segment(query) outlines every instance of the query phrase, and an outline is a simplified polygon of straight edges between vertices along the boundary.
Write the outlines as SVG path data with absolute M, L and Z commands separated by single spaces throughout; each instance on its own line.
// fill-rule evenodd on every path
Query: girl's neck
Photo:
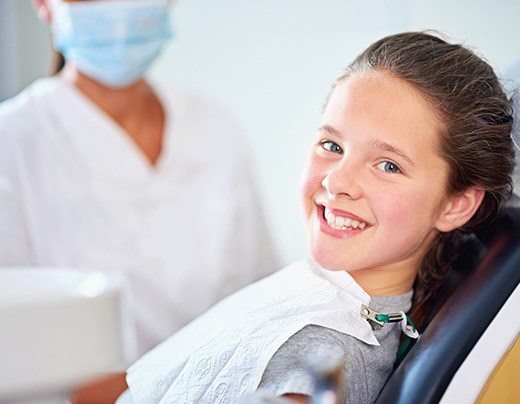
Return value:
M 390 296 L 404 294 L 412 289 L 416 276 L 416 270 L 404 271 L 396 271 L 386 268 L 384 269 L 375 269 L 354 271 L 348 272 L 360 286 L 371 296 Z
M 390 263 L 380 267 L 370 268 L 353 271 L 348 272 L 362 288 L 371 296 L 382 296 L 397 295 L 405 293 L 412 289 L 416 279 L 422 261 L 428 249 L 434 241 L 438 234 L 436 230 L 432 230 L 417 247 L 413 253 L 407 257 L 397 262 Z
M 352 271 L 348 272 L 360 286 L 371 296 L 382 296 L 399 295 L 410 291 L 413 287 L 418 271 L 428 243 L 423 243 L 412 255 L 402 260 L 379 267 L 369 268 Z

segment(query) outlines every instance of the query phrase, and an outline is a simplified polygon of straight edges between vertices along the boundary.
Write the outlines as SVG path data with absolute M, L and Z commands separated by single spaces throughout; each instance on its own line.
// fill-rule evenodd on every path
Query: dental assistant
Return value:
M 142 354 L 227 294 L 273 271 L 277 267 L 259 204 L 250 167 L 248 149 L 238 125 L 225 110 L 196 94 L 147 81 L 143 75 L 171 37 L 167 0 L 125 0 L 87 1 L 37 0 L 39 16 L 50 23 L 56 48 L 65 56 L 65 66 L 58 75 L 38 80 L 13 98 L 0 104 L 0 266 L 35 265 L 101 269 L 121 276 L 128 286 L 137 340 L 137 354 Z

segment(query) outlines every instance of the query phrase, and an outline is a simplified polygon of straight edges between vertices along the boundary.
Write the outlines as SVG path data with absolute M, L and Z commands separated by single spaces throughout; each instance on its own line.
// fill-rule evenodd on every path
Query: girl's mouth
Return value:
M 323 216 L 329 225 L 331 227 L 338 230 L 345 230 L 349 228 L 354 230 L 358 228 L 362 230 L 367 226 L 366 222 L 361 221 L 338 215 L 334 215 L 331 210 L 324 206 L 324 211 Z
M 336 238 L 347 238 L 356 235 L 370 227 L 370 225 L 358 218 L 349 217 L 340 215 L 337 210 L 335 213 L 323 205 L 317 205 L 317 213 L 321 231 Z M 348 216 L 354 216 L 353 214 Z

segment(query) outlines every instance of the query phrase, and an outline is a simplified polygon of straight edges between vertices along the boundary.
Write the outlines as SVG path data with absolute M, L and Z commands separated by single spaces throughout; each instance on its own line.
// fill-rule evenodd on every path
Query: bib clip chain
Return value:
M 363 304 L 362 303 L 360 313 L 364 318 L 377 324 L 380 326 L 382 326 L 387 323 L 393 323 L 400 322 L 402 331 L 405 335 L 411 338 L 416 339 L 420 336 L 411 318 L 402 311 L 398 312 L 385 314 L 379 313 L 373 309 Z

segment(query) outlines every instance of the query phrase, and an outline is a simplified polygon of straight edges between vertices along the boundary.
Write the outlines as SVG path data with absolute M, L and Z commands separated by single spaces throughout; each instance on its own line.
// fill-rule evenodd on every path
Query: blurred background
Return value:
M 313 132 L 319 124 L 321 108 L 332 83 L 346 65 L 364 48 L 379 37 L 400 31 L 434 29 L 444 33 L 449 39 L 467 44 L 488 59 L 501 75 L 516 76 L 520 67 L 520 26 L 517 19 L 520 14 L 520 0 L 463 0 L 455 1 L 379 0 L 371 1 L 323 0 L 179 0 L 172 10 L 176 38 L 150 72 L 153 79 L 167 81 L 205 93 L 234 112 L 241 122 L 251 145 L 250 157 L 255 167 L 266 217 L 284 264 L 300 259 L 306 255 L 304 229 L 300 216 L 298 192 L 299 176 Z M 48 73 L 51 60 L 51 46 L 48 28 L 37 19 L 30 0 L 0 0 L 0 100 L 8 98 L 36 79 Z

